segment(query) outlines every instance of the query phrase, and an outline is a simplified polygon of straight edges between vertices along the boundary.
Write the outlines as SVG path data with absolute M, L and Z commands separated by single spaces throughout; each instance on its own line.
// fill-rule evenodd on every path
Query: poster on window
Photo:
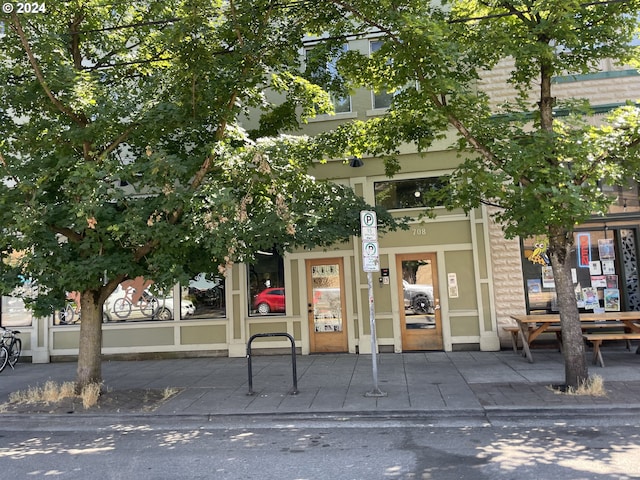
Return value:
M 542 292 L 542 284 L 541 280 L 537 279 L 529 279 L 527 280 L 528 292 L 533 294 L 537 294 Z
M 606 288 L 608 289 L 604 289 L 604 307 L 605 311 L 620 311 L 620 296 L 619 289 L 612 289 Z
M 583 287 L 583 291 L 584 309 L 592 309 L 599 308 L 599 303 L 597 295 L 597 290 L 592 287 Z
M 602 266 L 602 273 L 606 275 L 616 274 L 615 273 L 615 265 L 614 260 L 604 260 L 601 262 Z
M 615 255 L 613 239 L 598 239 L 598 248 L 600 260 L 611 260 L 615 259 Z
M 578 309 L 579 308 L 584 308 L 585 306 L 585 302 L 584 300 L 582 288 L 580 284 L 578 283 L 575 287 L 575 296 Z
M 553 288 L 555 287 L 555 283 L 554 278 L 552 267 L 548 266 L 544 266 L 546 267 L 542 267 L 542 279 L 543 287 L 546 288 Z

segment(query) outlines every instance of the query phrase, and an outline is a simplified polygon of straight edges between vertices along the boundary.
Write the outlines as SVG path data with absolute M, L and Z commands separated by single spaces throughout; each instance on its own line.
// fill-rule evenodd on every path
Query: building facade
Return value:
M 451 172 L 459 160 L 448 139 L 440 141 L 420 156 L 409 148 L 400 156 L 401 172 L 391 179 L 385 176 L 381 159 L 364 157 L 357 167 L 337 161 L 315 167 L 312 175 L 349 185 L 371 204 L 384 206 L 395 215 L 413 217 L 408 229 L 379 236 L 376 246 L 380 271 L 372 272 L 377 346 L 381 352 L 476 350 L 498 350 L 509 341 L 499 327 L 510 323 L 510 315 L 539 310 L 554 311 L 553 283 L 542 265 L 531 260 L 537 239 L 506 240 L 485 206 L 469 213 L 440 209 L 435 219 L 419 219 L 424 209 L 421 192 L 434 187 L 441 176 Z M 244 357 L 249 339 L 258 333 L 287 333 L 293 337 L 301 354 L 328 352 L 371 353 L 371 340 L 368 275 L 363 269 L 368 254 L 358 236 L 329 249 L 299 250 L 280 256 L 277 251 L 259 252 L 253 265 L 235 264 L 223 278 L 215 266 L 163 295 L 154 294 L 147 279 L 136 279 L 122 285 L 105 304 L 103 330 L 103 354 L 123 356 L 159 355 L 172 356 L 218 355 Z M 606 308 L 605 290 L 618 289 L 621 309 L 640 309 L 637 273 L 637 237 L 640 220 L 637 186 L 621 191 L 610 215 L 579 227 L 576 240 L 576 288 L 596 296 L 599 308 Z M 17 297 L 2 297 L 2 325 L 20 327 L 25 355 L 37 363 L 77 356 L 81 315 L 77 310 L 78 300 L 70 296 L 65 309 L 49 318 L 32 318 Z M 636 71 L 603 64 L 600 74 L 555 79 L 557 96 L 588 97 L 604 111 L 628 98 L 640 97 L 640 78 Z M 340 100 L 337 115 L 317 117 L 306 126 L 304 133 L 312 135 L 352 119 L 384 115 L 390 97 L 361 91 Z M 497 104 L 513 95 L 505 81 L 511 66 L 507 62 L 485 75 L 481 86 Z M 276 353 L 291 347 L 284 337 L 257 338 L 252 349 Z M 375 38 L 350 41 L 349 48 L 368 52 L 377 48 Z

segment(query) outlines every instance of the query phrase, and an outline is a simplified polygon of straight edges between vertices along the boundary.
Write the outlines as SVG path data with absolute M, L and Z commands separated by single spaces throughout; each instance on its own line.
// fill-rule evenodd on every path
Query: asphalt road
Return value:
M 626 418 L 578 418 L 568 421 L 558 416 L 514 422 L 508 416 L 492 419 L 478 417 L 452 418 L 436 423 L 415 418 L 354 418 L 340 417 L 320 419 L 288 417 L 256 418 L 241 416 L 209 420 L 169 418 L 148 423 L 142 419 L 92 418 L 41 418 L 8 419 L 0 428 L 0 467 L 7 478 L 106 479 L 291 479 L 341 480 L 346 479 L 423 479 L 438 480 L 461 479 L 486 480 L 503 479 L 640 479 L 640 435 L 637 423 Z

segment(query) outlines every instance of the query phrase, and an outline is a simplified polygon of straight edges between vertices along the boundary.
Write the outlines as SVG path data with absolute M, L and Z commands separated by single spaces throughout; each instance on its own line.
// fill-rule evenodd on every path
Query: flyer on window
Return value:
M 605 311 L 620 311 L 620 296 L 619 289 L 612 289 L 606 288 L 608 289 L 604 289 L 604 305 Z
M 615 253 L 613 239 L 599 239 L 598 244 L 599 256 L 600 260 L 611 260 L 615 259 Z
M 615 274 L 615 264 L 614 260 L 604 260 L 601 262 L 602 266 L 602 273 L 605 274 Z
M 542 277 L 543 287 L 546 288 L 553 288 L 555 287 L 555 283 L 554 278 L 552 267 L 548 266 L 544 266 L 546 267 L 542 267 Z
M 583 290 L 583 298 L 585 303 L 584 306 L 585 309 L 590 309 L 599 308 L 599 301 L 597 295 L 597 290 L 592 287 L 584 287 Z
M 542 284 L 541 280 L 537 279 L 528 279 L 527 281 L 528 289 L 529 293 L 541 293 L 542 291 Z

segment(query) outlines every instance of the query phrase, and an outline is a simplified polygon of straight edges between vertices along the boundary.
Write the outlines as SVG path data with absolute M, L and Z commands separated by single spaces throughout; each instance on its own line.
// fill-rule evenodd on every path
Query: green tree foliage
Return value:
M 600 185 L 625 185 L 638 178 L 640 163 L 638 151 L 639 110 L 631 104 L 612 113 L 607 120 L 594 127 L 588 101 L 581 99 L 556 100 L 552 92 L 554 76 L 596 72 L 604 59 L 622 64 L 632 62 L 636 53 L 630 44 L 637 25 L 640 3 L 634 0 L 589 2 L 558 0 L 443 1 L 439 3 L 414 0 L 333 0 L 333 4 L 353 20 L 353 31 L 378 33 L 386 43 L 372 56 L 349 51 L 339 63 L 342 72 L 354 85 L 395 92 L 394 102 L 386 119 L 342 127 L 349 132 L 367 131 L 369 140 L 377 136 L 376 144 L 393 154 L 399 140 L 413 142 L 422 150 L 451 132 L 458 134 L 455 146 L 461 153 L 461 162 L 451 176 L 450 189 L 441 196 L 452 207 L 474 208 L 484 203 L 496 206 L 495 214 L 508 237 L 545 234 L 548 239 L 562 322 L 567 385 L 576 386 L 588 376 L 568 257 L 575 225 L 594 215 L 603 214 L 613 199 L 601 192 Z M 482 74 L 494 69 L 501 62 L 513 65 L 508 82 L 514 89 L 514 97 L 504 105 L 491 107 L 487 94 L 483 91 Z M 388 164 L 388 173 L 398 170 L 397 160 Z M 381 122 L 388 123 L 381 131 Z
M 348 188 L 317 181 L 307 173 L 313 162 L 338 151 L 334 145 L 328 150 L 308 139 L 277 138 L 260 141 L 251 140 L 239 126 L 238 118 L 251 112 L 264 113 L 267 134 L 295 126 L 297 111 L 306 116 L 330 111 L 329 94 L 298 75 L 302 37 L 308 32 L 342 23 L 342 16 L 335 8 L 307 9 L 298 1 L 173 0 L 121 2 L 98 0 L 46 2 L 47 14 L 2 14 L 5 35 L 0 36 L 0 161 L 3 180 L 0 184 L 1 239 L 6 259 L 2 286 L 6 294 L 21 276 L 34 279 L 40 291 L 32 306 L 38 314 L 50 313 L 64 301 L 64 291 L 80 291 L 82 312 L 77 379 L 79 388 L 88 383 L 101 381 L 100 359 L 102 303 L 121 281 L 143 275 L 163 287 L 217 264 L 222 269 L 235 261 L 250 260 L 253 251 L 278 244 L 285 250 L 298 246 L 326 245 L 358 232 L 358 210 L 367 206 Z M 268 86 L 282 95 L 279 105 L 269 104 L 264 93 Z M 389 215 L 379 212 L 386 226 L 397 227 Z

